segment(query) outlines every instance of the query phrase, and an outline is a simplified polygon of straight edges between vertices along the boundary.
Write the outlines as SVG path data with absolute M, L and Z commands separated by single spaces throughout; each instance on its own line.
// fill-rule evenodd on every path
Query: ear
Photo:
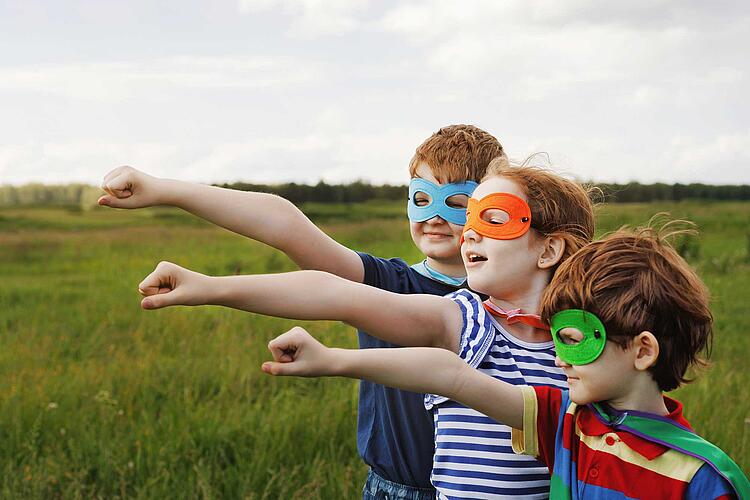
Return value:
M 634 365 L 637 370 L 644 371 L 656 364 L 659 353 L 659 343 L 655 336 L 650 332 L 644 331 L 634 338 L 630 347 L 634 350 Z
M 566 245 L 565 241 L 563 238 L 555 236 L 550 236 L 545 238 L 543 245 L 544 246 L 538 260 L 538 267 L 542 269 L 548 269 L 558 264 L 562 258 Z

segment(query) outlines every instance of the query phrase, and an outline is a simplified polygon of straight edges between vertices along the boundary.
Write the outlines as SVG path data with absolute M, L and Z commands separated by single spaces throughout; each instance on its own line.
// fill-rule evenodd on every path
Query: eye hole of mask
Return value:
M 489 224 L 500 225 L 504 224 L 510 221 L 510 215 L 503 210 L 495 208 L 490 208 L 482 212 L 481 219 Z
M 432 203 L 432 198 L 429 194 L 422 191 L 416 191 L 413 196 L 413 200 L 414 204 L 418 207 L 426 207 Z
M 571 327 L 567 327 L 559 330 L 556 335 L 557 335 L 558 340 L 566 345 L 576 345 L 580 343 L 584 338 L 584 334 L 579 330 L 575 328 Z
M 446 205 L 452 208 L 465 209 L 467 206 L 469 197 L 464 194 L 457 194 L 452 196 L 451 196 L 446 199 Z

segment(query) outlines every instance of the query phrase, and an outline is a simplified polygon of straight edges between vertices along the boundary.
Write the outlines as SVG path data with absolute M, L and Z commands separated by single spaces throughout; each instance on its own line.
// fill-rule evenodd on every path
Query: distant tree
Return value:
M 218 184 L 222 187 L 247 191 L 253 191 L 277 194 L 297 204 L 310 202 L 329 203 L 354 203 L 372 200 L 406 200 L 409 187 L 401 185 L 374 185 L 362 180 L 358 180 L 348 184 L 329 184 L 321 180 L 315 185 L 289 183 L 270 185 L 241 182 Z M 658 183 L 654 184 L 644 184 L 633 182 L 623 184 L 590 182 L 603 190 L 605 202 L 623 203 L 661 201 L 677 201 L 690 199 L 711 200 L 750 200 L 750 185 L 708 185 L 699 183 L 683 184 L 679 183 L 673 184 Z M 85 209 L 96 207 L 96 200 L 102 192 L 98 187 L 83 184 L 51 185 L 34 183 L 20 186 L 0 185 L 0 206 L 35 205 L 75 205 Z

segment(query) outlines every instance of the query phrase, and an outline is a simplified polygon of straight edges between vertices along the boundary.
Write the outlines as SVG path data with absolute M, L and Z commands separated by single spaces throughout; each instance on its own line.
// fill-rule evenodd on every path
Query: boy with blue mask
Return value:
M 418 147 L 409 167 L 412 180 L 408 205 L 411 237 L 426 259 L 412 267 L 400 259 L 383 259 L 347 248 L 326 235 L 289 201 L 271 194 L 243 192 L 152 177 L 129 167 L 119 167 L 105 176 L 102 188 L 109 193 L 98 200 L 101 205 L 117 208 L 137 208 L 156 205 L 174 205 L 234 232 L 268 244 L 286 253 L 300 268 L 326 271 L 347 279 L 401 294 L 423 293 L 443 296 L 465 286 L 465 271 L 460 251 L 463 214 L 474 183 L 481 180 L 490 161 L 497 157 L 505 157 L 502 146 L 489 134 L 471 125 L 452 125 L 439 130 Z M 395 498 L 435 498 L 430 482 L 434 446 L 432 417 L 424 408 L 422 395 L 363 382 L 360 389 L 357 444 L 361 456 L 371 469 L 364 492 L 365 499 L 386 493 Z M 360 348 L 397 346 L 358 331 Z

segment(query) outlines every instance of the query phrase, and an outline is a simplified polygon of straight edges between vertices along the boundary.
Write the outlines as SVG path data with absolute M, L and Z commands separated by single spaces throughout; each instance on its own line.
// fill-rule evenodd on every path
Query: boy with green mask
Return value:
M 447 350 L 426 348 L 355 351 L 325 348 L 298 327 L 269 343 L 275 361 L 263 364 L 264 371 L 276 375 L 356 377 L 408 390 L 440 394 L 471 407 L 513 427 L 515 451 L 539 457 L 552 471 L 551 499 L 602 498 L 718 499 L 750 498 L 750 482 L 737 465 L 717 447 L 693 433 L 682 413 L 682 404 L 662 394 L 685 383 L 689 366 L 703 363 L 698 354 L 711 346 L 712 322 L 705 286 L 679 255 L 654 230 L 646 229 L 634 232 L 620 231 L 583 248 L 559 267 L 542 300 L 542 319 L 549 321 L 558 356 L 556 361 L 568 377 L 568 391 L 546 386 L 514 386 L 474 370 Z

